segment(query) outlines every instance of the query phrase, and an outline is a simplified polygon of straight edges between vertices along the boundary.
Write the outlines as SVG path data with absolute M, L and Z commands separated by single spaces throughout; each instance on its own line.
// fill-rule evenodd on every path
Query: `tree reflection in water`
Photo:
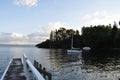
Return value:
M 83 63 L 82 69 L 88 70 L 91 69 L 94 71 L 98 71 L 102 72 L 107 71 L 109 72 L 119 70 L 120 72 L 120 54 L 119 53 L 111 52 L 110 54 L 106 53 L 108 54 L 104 53 L 100 53 L 102 54 L 98 53 L 99 54 L 96 53 L 92 54 L 94 53 L 84 54 L 82 54 L 82 60 L 83 58 L 82 62 L 83 61 L 82 65 Z

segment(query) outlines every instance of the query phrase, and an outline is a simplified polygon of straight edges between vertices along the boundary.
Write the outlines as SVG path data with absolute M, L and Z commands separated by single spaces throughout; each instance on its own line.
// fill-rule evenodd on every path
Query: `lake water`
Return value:
M 31 61 L 32 63 L 35 59 L 36 60 L 45 67 L 46 67 L 47 71 L 51 72 L 52 74 L 52 80 L 118 80 L 120 77 L 120 58 L 119 56 L 105 57 L 101 57 L 97 58 L 88 56 L 86 57 L 85 55 L 81 54 L 72 55 L 68 55 L 65 50 L 57 49 L 43 49 L 37 48 L 33 46 L 26 46 L 8 45 L 1 45 L 0 48 L 0 78 L 3 73 L 7 65 L 10 60 L 11 57 L 22 57 L 23 54 L 26 54 L 27 56 Z

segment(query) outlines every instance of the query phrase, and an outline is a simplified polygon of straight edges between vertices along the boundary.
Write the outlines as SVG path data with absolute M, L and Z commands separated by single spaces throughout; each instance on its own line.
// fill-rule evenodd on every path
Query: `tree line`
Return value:
M 48 39 L 45 41 L 41 43 L 36 45 L 37 47 L 42 48 L 62 48 L 66 49 L 70 48 L 71 42 L 71 38 L 73 34 L 74 38 L 73 36 L 74 41 L 73 39 L 74 43 L 73 47 L 74 45 L 74 47 L 78 47 L 78 48 L 82 46 L 81 43 L 81 37 L 78 30 L 76 30 L 76 31 L 72 29 L 68 29 L 61 27 L 61 28 L 57 30 L 57 29 L 53 31 L 51 31 L 50 35 L 50 39 Z
M 51 31 L 50 35 L 50 39 L 48 39 L 45 41 L 36 45 L 37 47 L 42 48 L 61 48 L 66 49 L 70 48 L 71 42 L 71 38 L 73 34 L 73 46 L 76 48 L 81 48 L 87 46 L 87 47 L 91 47 L 92 50 L 99 49 L 105 49 L 116 48 L 120 48 L 120 29 L 119 29 L 117 24 L 115 21 L 113 25 L 109 24 L 110 25 L 102 25 L 92 26 L 92 25 L 87 27 L 87 26 L 82 27 L 81 31 L 81 35 L 79 32 L 79 30 L 68 29 L 61 27 L 61 28 L 57 30 L 57 29 L 53 31 Z M 120 22 L 119 23 L 120 25 Z

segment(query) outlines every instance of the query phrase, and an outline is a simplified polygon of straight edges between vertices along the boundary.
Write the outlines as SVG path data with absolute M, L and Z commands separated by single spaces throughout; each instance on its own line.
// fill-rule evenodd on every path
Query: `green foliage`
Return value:
M 105 43 L 110 41 L 111 31 L 112 30 L 110 26 L 98 25 L 98 26 L 84 27 L 82 29 L 82 35 L 84 46 L 88 46 L 92 48 L 107 46 L 107 43 Z M 101 46 L 102 45 L 104 46 Z
M 113 47 L 116 47 L 116 41 L 115 43 L 116 39 L 117 38 L 119 37 L 115 37 L 119 34 L 117 34 L 118 32 L 118 28 L 116 27 L 118 27 L 115 21 L 112 29 L 111 39 L 112 37 L 113 40 L 112 41 Z
M 114 21 L 114 24 L 112 28 L 111 24 L 109 25 L 105 25 L 107 26 L 103 25 L 94 26 L 86 27 L 82 27 L 82 31 L 81 32 L 82 34 L 80 35 L 78 30 L 74 31 L 73 29 L 69 29 L 61 28 L 57 30 L 51 31 L 50 36 L 50 40 L 46 40 L 46 41 L 41 43 L 37 45 L 37 47 L 52 48 L 70 48 L 71 42 L 71 38 L 72 34 L 74 36 L 73 39 L 73 46 L 77 48 L 81 48 L 85 46 L 90 47 L 93 49 L 91 50 L 107 49 L 116 48 L 120 48 L 120 29 L 119 31 L 118 26 Z M 120 22 L 119 23 L 120 25 Z
M 78 48 L 81 47 L 81 38 L 79 34 L 79 31 L 78 30 L 74 31 L 75 30 L 71 29 L 60 28 L 60 29 L 53 31 L 51 31 L 50 36 L 50 40 L 48 41 L 42 42 L 42 43 L 37 45 L 37 47 L 44 47 L 49 48 L 47 47 L 52 48 L 70 48 L 71 42 L 71 36 L 74 35 L 74 39 L 73 37 L 74 41 L 74 46 Z
M 43 42 L 36 45 L 36 47 L 41 48 L 51 48 L 49 47 L 50 45 L 50 40 L 47 40 Z

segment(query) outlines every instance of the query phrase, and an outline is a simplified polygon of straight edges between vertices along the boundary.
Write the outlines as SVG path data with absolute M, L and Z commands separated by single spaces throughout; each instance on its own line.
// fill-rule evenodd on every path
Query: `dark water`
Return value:
M 31 61 L 36 60 L 40 63 L 45 67 L 46 67 L 48 71 L 52 73 L 53 77 L 52 75 L 53 80 L 118 80 L 120 76 L 120 56 L 118 55 L 110 56 L 104 57 L 106 56 L 100 56 L 96 57 L 85 54 L 86 55 L 80 54 L 72 55 L 68 55 L 65 50 L 57 49 L 39 49 L 33 46 L 28 46 L 6 45 L 1 45 L 0 48 L 0 74 L 1 76 L 3 72 L 9 61 L 11 57 L 22 57 L 23 54 L 26 54 Z

